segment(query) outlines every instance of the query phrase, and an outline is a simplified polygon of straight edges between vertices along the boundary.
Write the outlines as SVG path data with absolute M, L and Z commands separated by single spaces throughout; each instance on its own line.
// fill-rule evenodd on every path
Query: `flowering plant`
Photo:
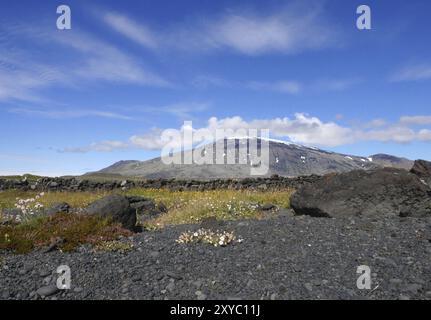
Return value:
M 24 199 L 16 198 L 15 208 L 19 210 L 19 214 L 5 214 L 5 218 L 16 222 L 20 222 L 40 213 L 44 207 L 43 204 L 39 202 L 40 198 L 46 194 L 43 192 L 38 194 L 33 198 Z
M 225 246 L 235 241 L 236 237 L 233 232 L 228 232 L 224 231 L 222 232 L 216 231 L 216 232 L 206 229 L 200 229 L 194 232 L 189 231 L 182 233 L 176 242 L 185 244 L 190 243 L 197 243 L 201 242 L 210 244 L 214 246 Z M 238 239 L 239 244 L 243 239 Z

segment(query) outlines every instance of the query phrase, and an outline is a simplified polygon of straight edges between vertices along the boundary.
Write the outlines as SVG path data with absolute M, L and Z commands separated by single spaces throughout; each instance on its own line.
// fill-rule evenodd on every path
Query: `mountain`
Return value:
M 407 170 L 409 170 L 413 167 L 414 161 L 407 159 L 385 154 L 376 154 L 369 157 L 373 160 L 373 162 L 383 167 L 390 167 L 399 168 Z
M 367 170 L 385 166 L 410 169 L 414 163 L 410 160 L 387 155 L 380 154 L 369 157 L 362 157 L 337 153 L 291 143 L 269 139 L 269 170 L 265 176 L 277 175 L 291 177 L 315 174 L 321 175 L 333 172 L 345 172 L 357 169 Z M 250 177 L 250 170 L 253 164 L 249 162 L 245 164 L 198 165 L 194 164 L 181 165 L 173 164 L 167 165 L 162 162 L 160 157 L 146 161 L 131 160 L 118 162 L 97 172 L 89 173 L 87 175 L 118 175 L 126 177 L 138 177 L 152 179 L 163 178 L 193 179 L 241 178 Z M 247 154 L 247 139 L 227 139 L 235 140 L 236 151 L 235 157 L 238 161 L 239 154 Z M 197 151 L 185 151 L 184 155 L 188 155 L 192 152 L 199 152 L 203 154 L 212 148 L 215 148 L 215 144 L 209 144 L 193 150 Z

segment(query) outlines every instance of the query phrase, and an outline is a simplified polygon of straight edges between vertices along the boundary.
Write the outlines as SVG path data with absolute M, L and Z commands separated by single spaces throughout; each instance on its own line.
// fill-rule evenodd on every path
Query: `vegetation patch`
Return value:
M 160 228 L 166 225 L 198 223 L 207 217 L 214 217 L 220 220 L 230 220 L 251 218 L 256 219 L 263 217 L 260 206 L 269 203 L 281 208 L 290 208 L 289 200 L 293 190 L 289 189 L 268 191 L 234 190 L 182 191 L 173 191 L 166 189 L 154 189 L 137 188 L 121 192 L 128 196 L 140 196 L 154 199 L 156 203 L 166 205 L 168 212 L 163 214 L 156 218 L 145 222 L 145 227 L 152 229 Z M 46 208 L 58 202 L 65 202 L 76 208 L 85 207 L 94 201 L 106 196 L 108 192 L 48 192 L 37 201 Z M 0 210 L 7 208 L 14 208 L 17 198 L 32 198 L 37 196 L 37 192 L 10 190 L 0 192 Z
M 167 225 L 180 224 L 189 224 L 198 223 L 207 218 L 214 217 L 219 220 L 258 219 L 263 217 L 261 206 L 269 203 L 281 208 L 289 208 L 291 204 L 289 200 L 293 190 L 289 189 L 284 190 L 270 191 L 232 190 L 190 191 L 176 191 L 149 189 L 135 189 L 127 192 L 127 194 L 136 195 L 152 198 L 158 203 L 163 203 L 168 207 L 168 212 L 154 219 L 145 223 L 146 228 L 160 228 Z
M 50 192 L 48 191 L 43 193 L 45 194 L 37 200 L 41 204 L 46 208 L 51 206 L 56 203 L 62 202 L 66 202 L 71 206 L 76 208 L 85 207 L 94 201 L 106 196 L 108 192 L 99 191 L 91 192 Z M 35 198 L 41 193 L 37 192 L 17 190 L 11 189 L 13 190 L 8 190 L 0 191 L 0 212 L 4 209 L 17 207 L 15 205 L 19 199 L 28 199 Z
M 97 216 L 92 216 L 80 214 L 72 214 L 61 213 L 48 217 L 37 217 L 24 223 L 13 225 L 4 225 L 0 226 L 0 250 L 10 250 L 16 253 L 25 253 L 29 252 L 35 248 L 50 245 L 56 239 L 63 239 L 57 247 L 63 251 L 71 251 L 80 245 L 87 243 L 97 245 L 105 241 L 111 241 L 116 240 L 122 236 L 132 236 L 131 232 L 122 228 L 119 224 L 115 224 L 107 219 L 102 219 Z

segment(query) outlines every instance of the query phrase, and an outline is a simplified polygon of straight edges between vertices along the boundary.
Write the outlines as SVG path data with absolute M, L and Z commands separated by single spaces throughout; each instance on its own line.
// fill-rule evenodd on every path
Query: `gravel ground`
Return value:
M 143 232 L 133 237 L 134 248 L 126 253 L 96 252 L 85 246 L 73 253 L 62 253 L 58 251 L 43 254 L 42 249 L 26 255 L 0 254 L 0 299 L 232 299 L 431 299 L 431 218 L 366 218 L 334 219 L 303 216 L 295 217 L 286 213 L 276 218 L 257 221 L 241 221 L 221 223 L 220 229 L 234 232 L 237 237 L 241 236 L 244 240 L 224 247 L 215 247 L 205 244 L 179 244 L 175 242 L 183 231 L 194 230 L 200 226 L 175 226 L 156 232 Z M 55 270 L 60 265 L 69 265 L 72 273 L 72 289 L 57 291 L 51 286 L 56 280 Z M 359 276 L 356 272 L 359 265 L 366 265 L 371 268 L 372 276 L 371 290 L 359 290 L 355 284 Z

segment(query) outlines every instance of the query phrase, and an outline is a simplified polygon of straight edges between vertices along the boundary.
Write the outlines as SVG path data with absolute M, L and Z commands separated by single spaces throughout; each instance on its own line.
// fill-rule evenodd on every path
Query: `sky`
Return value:
M 337 152 L 365 156 L 380 153 L 431 160 L 431 44 L 429 40 L 431 1 L 370 0 L 284 1 L 163 0 L 145 1 L 82 0 L 56 1 L 18 0 L 0 3 L 0 175 L 31 173 L 52 176 L 78 174 L 98 170 L 120 160 L 144 160 L 160 156 L 161 132 L 167 128 L 181 129 L 185 121 L 192 121 L 194 129 L 239 128 L 269 129 L 271 137 Z M 356 25 L 358 5 L 367 4 L 371 10 L 371 30 L 359 30 Z M 71 30 L 58 30 L 58 5 L 68 5 L 71 11 Z

